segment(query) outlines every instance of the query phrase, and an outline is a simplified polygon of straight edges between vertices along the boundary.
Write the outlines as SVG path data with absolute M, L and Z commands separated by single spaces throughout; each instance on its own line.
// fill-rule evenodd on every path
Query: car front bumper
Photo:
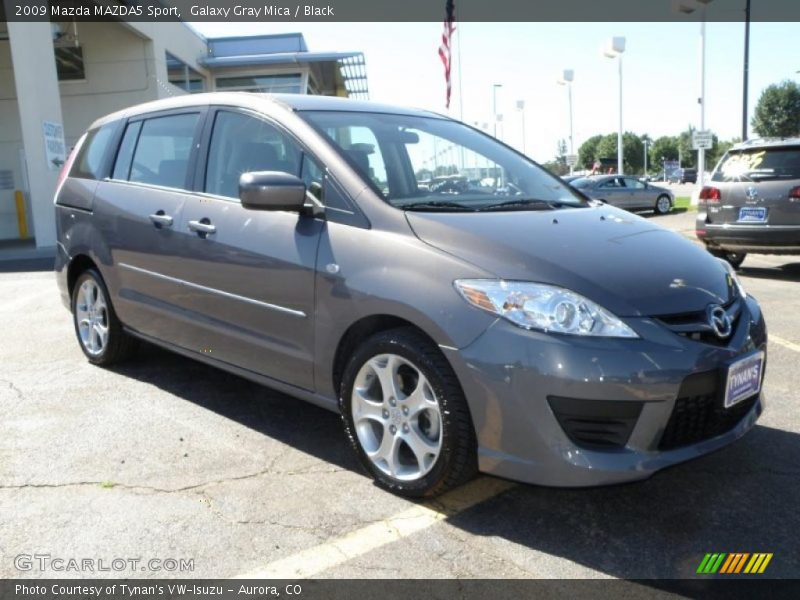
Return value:
M 682 337 L 651 318 L 624 319 L 642 339 L 595 339 L 553 335 L 524 330 L 500 318 L 471 345 L 461 349 L 444 349 L 463 385 L 479 441 L 479 468 L 486 473 L 535 484 L 572 487 L 612 484 L 647 478 L 660 469 L 709 453 L 738 439 L 751 429 L 764 407 L 763 393 L 729 409 L 722 409 L 722 375 L 730 362 L 766 347 L 766 327 L 756 300 L 748 298 L 728 344 L 715 345 Z M 711 415 L 722 420 L 718 427 L 703 431 L 694 430 Z M 606 445 L 584 443 L 587 435 L 597 435 Z M 622 440 L 622 444 L 608 444 L 609 440 Z
M 735 223 L 725 224 L 706 223 L 705 213 L 698 215 L 696 226 L 697 237 L 703 241 L 708 248 L 734 252 L 747 253 L 800 254 L 800 226 L 759 224 L 753 225 Z

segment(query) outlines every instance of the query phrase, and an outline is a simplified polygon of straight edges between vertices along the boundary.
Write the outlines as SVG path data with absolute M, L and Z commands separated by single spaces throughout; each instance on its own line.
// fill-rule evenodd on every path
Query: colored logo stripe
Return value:
M 759 574 L 764 572 L 767 566 L 773 557 L 773 553 L 707 553 L 704 557 L 697 569 L 696 573 L 707 574 L 737 574 L 741 573 L 750 574 Z
M 711 574 L 716 573 L 726 555 L 725 553 L 707 553 L 697 570 L 697 573 Z

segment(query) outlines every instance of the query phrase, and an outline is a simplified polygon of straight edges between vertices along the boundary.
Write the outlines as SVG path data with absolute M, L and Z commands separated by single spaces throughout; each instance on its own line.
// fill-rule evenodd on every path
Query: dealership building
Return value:
M 100 22 L 94 23 L 0 22 L 0 257 L 22 257 L 52 254 L 55 243 L 53 196 L 65 154 L 96 118 L 125 107 L 169 96 L 210 91 L 238 91 L 313 94 L 366 98 L 368 94 L 364 56 L 359 52 L 310 52 L 301 33 L 247 37 L 205 38 L 183 22 Z

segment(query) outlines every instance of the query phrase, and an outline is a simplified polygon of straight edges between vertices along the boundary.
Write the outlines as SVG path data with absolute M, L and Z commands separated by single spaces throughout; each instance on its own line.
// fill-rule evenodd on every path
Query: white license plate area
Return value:
M 767 209 L 764 207 L 741 207 L 739 211 L 738 222 L 762 223 L 766 221 L 767 213 Z
M 760 392 L 764 362 L 764 352 L 761 351 L 738 360 L 729 366 L 726 381 L 724 407 L 729 408 L 748 398 L 752 397 Z

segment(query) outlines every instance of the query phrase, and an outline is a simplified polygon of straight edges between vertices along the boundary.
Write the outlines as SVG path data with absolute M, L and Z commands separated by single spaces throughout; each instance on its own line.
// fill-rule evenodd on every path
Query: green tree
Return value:
M 678 160 L 679 156 L 679 145 L 677 136 L 663 136 L 656 139 L 649 147 L 649 161 L 652 171 L 659 171 L 663 169 L 663 162 L 666 161 Z
M 603 138 L 603 135 L 599 134 L 591 137 L 584 142 L 580 147 L 578 151 L 578 168 L 590 169 L 593 167 L 594 161 L 598 158 L 597 149 L 598 145 Z
M 788 137 L 800 135 L 800 86 L 792 81 L 786 80 L 778 84 L 773 84 L 764 89 L 757 103 L 751 123 L 754 131 L 762 137 Z
M 696 168 L 697 164 L 697 151 L 693 149 L 692 142 L 693 134 L 695 130 L 694 126 L 689 125 L 688 129 L 680 133 L 678 142 L 681 166 L 685 168 Z
M 644 148 L 641 138 L 637 135 L 631 132 L 625 132 L 623 135 L 623 168 L 625 172 L 631 174 L 640 173 L 643 168 L 643 156 Z M 602 138 L 598 144 L 597 149 L 598 158 L 613 158 L 617 156 L 617 134 L 608 134 Z

